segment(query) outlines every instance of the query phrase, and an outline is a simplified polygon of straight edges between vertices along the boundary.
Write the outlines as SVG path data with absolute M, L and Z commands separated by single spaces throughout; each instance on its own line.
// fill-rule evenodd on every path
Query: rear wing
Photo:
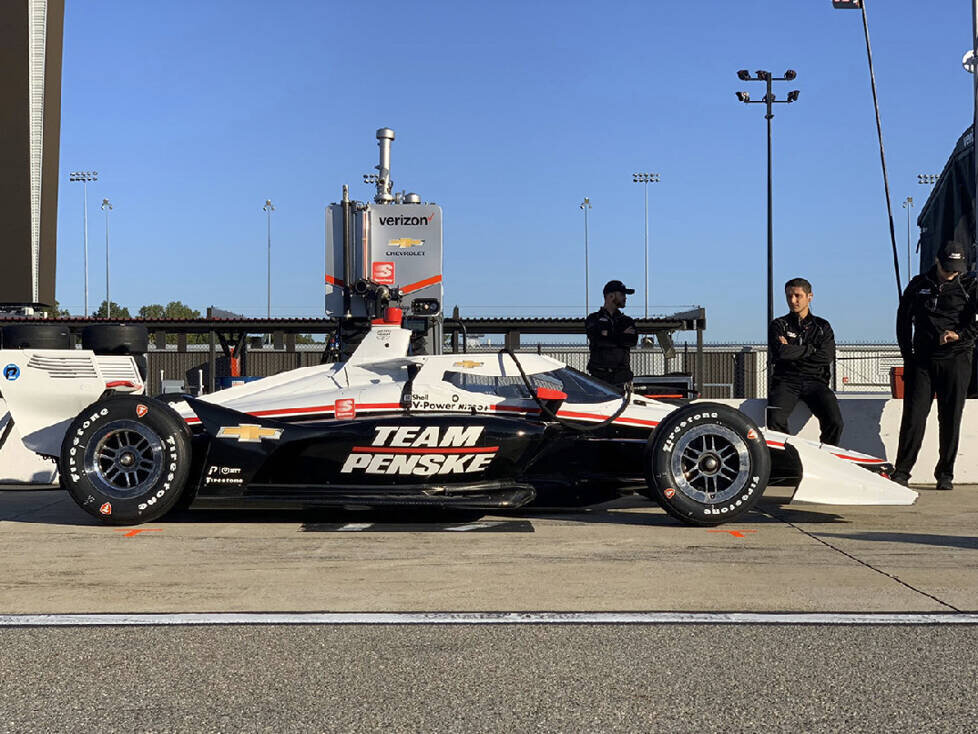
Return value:
M 71 421 L 85 408 L 107 393 L 144 394 L 145 385 L 132 356 L 102 356 L 90 351 L 24 349 L 20 350 L 0 350 L 0 391 L 28 449 L 44 456 L 59 457 L 63 437 Z

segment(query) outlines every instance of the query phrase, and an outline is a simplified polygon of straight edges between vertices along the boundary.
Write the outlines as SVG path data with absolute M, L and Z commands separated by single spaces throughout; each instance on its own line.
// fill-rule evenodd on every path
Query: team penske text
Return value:
M 361 471 L 366 474 L 385 474 L 427 476 L 439 474 L 454 474 L 482 472 L 489 466 L 496 454 L 498 446 L 475 446 L 484 431 L 484 426 L 448 426 L 443 428 L 436 426 L 380 426 L 375 429 L 375 436 L 371 446 L 355 446 L 345 461 L 340 473 L 350 473 Z

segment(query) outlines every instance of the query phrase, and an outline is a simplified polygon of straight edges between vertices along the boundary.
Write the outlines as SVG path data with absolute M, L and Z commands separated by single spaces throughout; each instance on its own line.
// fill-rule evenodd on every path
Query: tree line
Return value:
M 92 314 L 92 318 L 109 318 L 122 321 L 129 320 L 134 318 L 176 320 L 181 319 L 197 319 L 202 318 L 201 312 L 179 301 L 171 301 L 165 305 L 159 304 L 152 304 L 141 306 L 134 317 L 127 307 L 103 299 L 98 309 Z M 47 312 L 50 318 L 71 317 L 69 310 L 60 308 L 56 300 L 54 307 Z M 206 343 L 210 340 L 206 334 L 188 334 L 187 339 L 188 343 Z M 307 344 L 316 343 L 314 339 L 307 335 L 298 334 L 295 341 L 300 344 Z M 176 343 L 177 337 L 173 334 L 167 334 L 167 343 Z

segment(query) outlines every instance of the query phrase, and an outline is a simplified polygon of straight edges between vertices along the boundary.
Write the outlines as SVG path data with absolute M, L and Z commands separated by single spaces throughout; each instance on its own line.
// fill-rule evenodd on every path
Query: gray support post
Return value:
M 209 333 L 208 380 L 208 392 L 213 393 L 216 389 L 216 333 L 212 329 Z
M 696 332 L 696 358 L 695 356 L 696 389 L 702 393 L 702 383 L 704 372 L 704 357 L 703 334 L 703 329 L 698 328 Z

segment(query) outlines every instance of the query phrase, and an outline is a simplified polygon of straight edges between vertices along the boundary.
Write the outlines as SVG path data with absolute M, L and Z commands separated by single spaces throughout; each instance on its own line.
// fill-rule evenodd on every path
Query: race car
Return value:
M 175 507 L 341 508 L 422 507 L 480 512 L 517 508 L 532 503 L 563 506 L 604 501 L 626 492 L 642 493 L 684 524 L 715 525 L 741 517 L 753 507 L 773 477 L 796 484 L 793 500 L 834 504 L 913 504 L 916 493 L 885 478 L 891 468 L 883 459 L 762 429 L 730 405 L 696 401 L 680 407 L 618 390 L 547 356 L 511 352 L 409 356 L 411 333 L 396 320 L 377 319 L 347 361 L 296 369 L 197 398 L 181 395 L 174 401 L 147 397 L 134 358 L 74 350 L 0 350 L 1 392 L 28 448 L 58 461 L 62 484 L 85 511 L 109 524 L 133 524 L 156 520 Z

